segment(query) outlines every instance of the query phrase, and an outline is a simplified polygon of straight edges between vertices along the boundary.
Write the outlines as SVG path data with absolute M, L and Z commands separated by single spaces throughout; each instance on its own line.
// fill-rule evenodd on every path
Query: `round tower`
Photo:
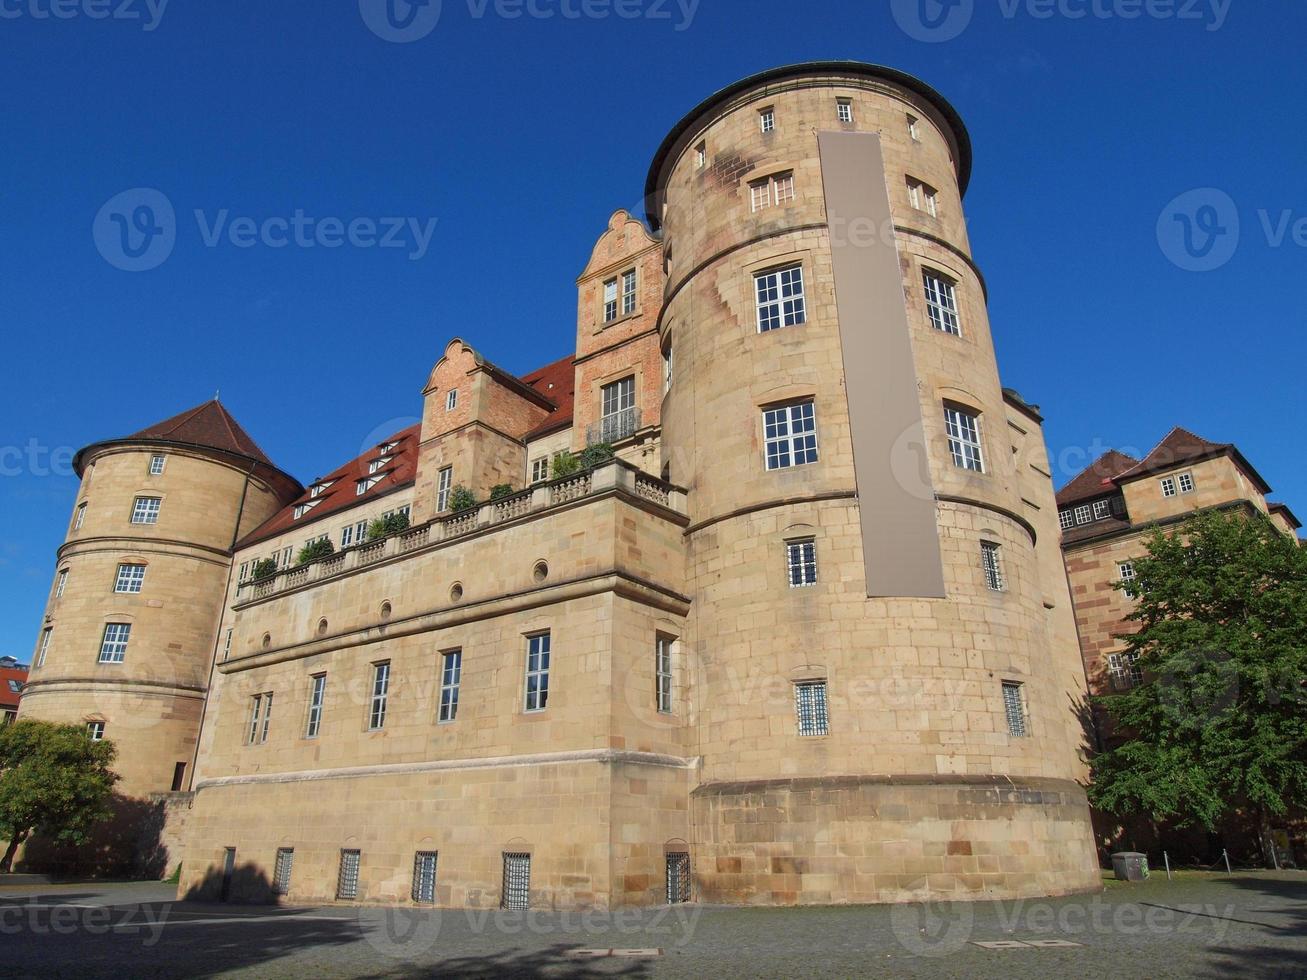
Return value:
M 688 633 L 701 670 L 698 709 L 702 782 L 691 799 L 700 895 L 709 902 L 880 901 L 923 895 L 1050 894 L 1098 887 L 1071 691 L 1084 690 L 1077 652 L 1051 618 L 1069 616 L 1067 588 L 1040 573 L 1041 540 L 1025 462 L 1011 434 L 987 319 L 984 281 L 970 254 L 962 203 L 971 167 L 970 139 L 957 112 L 933 89 L 900 71 L 859 63 L 830 62 L 781 68 L 737 82 L 700 104 L 673 129 L 654 158 L 646 189 L 649 220 L 663 235 L 668 282 L 660 334 L 671 377 L 663 407 L 665 476 L 690 490 L 686 580 L 693 603 Z
M 133 796 L 187 788 L 231 565 L 232 545 L 303 491 L 296 480 L 277 469 L 216 399 L 128 437 L 93 444 L 78 452 L 73 464 L 81 482 L 65 542 L 58 550 L 55 578 L 21 709 L 22 717 L 87 725 L 95 737 L 112 738 L 117 748 L 118 793 Z

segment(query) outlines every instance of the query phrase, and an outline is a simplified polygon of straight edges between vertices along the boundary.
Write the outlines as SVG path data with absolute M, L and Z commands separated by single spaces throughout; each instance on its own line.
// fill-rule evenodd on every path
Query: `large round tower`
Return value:
M 665 476 L 690 490 L 686 589 L 694 598 L 688 632 L 701 670 L 698 714 L 702 781 L 692 797 L 698 883 L 705 901 L 877 901 L 923 894 L 1050 894 L 1098 886 L 1073 703 L 1084 687 L 1059 563 L 1048 475 L 1031 477 L 1028 439 L 1040 440 L 1034 412 L 1017 419 L 999 381 L 980 272 L 971 257 L 962 205 L 971 164 L 970 139 L 957 113 L 930 87 L 900 72 L 867 64 L 835 62 L 793 66 L 750 77 L 713 95 L 678 124 L 656 154 L 646 188 L 650 221 L 663 232 L 668 282 L 660 332 L 671 378 L 663 407 Z
M 65 541 L 58 551 L 56 573 L 29 682 L 20 707 L 22 717 L 88 725 L 96 737 L 112 738 L 117 748 L 118 792 L 133 797 L 187 787 L 231 564 L 232 545 L 303 491 L 296 481 L 275 467 L 216 399 L 128 437 L 94 444 L 77 453 L 74 468 L 82 480 Z

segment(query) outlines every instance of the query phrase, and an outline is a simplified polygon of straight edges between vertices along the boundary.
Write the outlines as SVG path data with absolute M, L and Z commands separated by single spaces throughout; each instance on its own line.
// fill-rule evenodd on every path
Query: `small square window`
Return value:
M 1195 489 L 1195 484 L 1191 473 L 1186 472 L 1179 475 L 1177 479 L 1180 493 L 1185 494 L 1191 492 Z
M 818 458 L 814 401 L 808 400 L 802 402 L 763 411 L 764 453 L 766 469 L 770 470 L 793 467 L 817 462 Z
M 125 563 L 118 566 L 114 589 L 114 593 L 139 594 L 142 590 L 146 566 L 141 564 L 131 564 Z
M 105 721 L 92 721 L 87 723 L 87 732 L 92 741 L 99 741 L 104 738 L 106 725 Z
M 131 524 L 144 525 L 150 525 L 157 524 L 161 507 L 161 497 L 147 497 L 143 496 L 135 498 L 131 519 Z
M 1075 526 L 1075 520 L 1074 513 L 1070 508 L 1059 511 L 1059 519 L 1060 525 L 1063 530 L 1069 529 Z
M 162 475 L 164 471 L 166 459 L 164 455 L 155 454 L 151 458 L 149 470 L 150 475 Z
M 760 129 L 763 134 L 774 132 L 775 128 L 775 116 L 774 109 L 769 107 L 760 111 L 759 115 Z
M 837 100 L 837 118 L 840 123 L 852 123 L 853 119 L 852 104 L 850 99 L 841 98 Z
M 829 734 L 827 707 L 827 685 L 825 680 L 800 682 L 794 685 L 797 728 L 799 736 L 823 736 Z
M 1174 477 L 1165 477 L 1159 481 L 1162 494 L 1164 498 L 1174 497 L 1177 493 L 1176 481 Z
M 1009 734 L 1015 737 L 1025 737 L 1029 735 L 1027 714 L 1024 695 L 1023 684 L 1018 682 L 1003 681 L 1002 686 L 1003 703 Z
M 945 418 L 948 447 L 954 464 L 957 468 L 984 473 L 983 454 L 979 432 L 979 416 L 962 408 L 945 406 Z
M 1092 510 L 1089 504 L 1077 505 L 1074 512 L 1076 522 L 1078 525 L 1092 522 Z
M 1109 501 L 1105 500 L 1094 501 L 1093 508 L 1093 515 L 1095 520 L 1102 520 L 1107 518 L 1110 514 L 1110 510 Z
M 815 538 L 806 539 L 787 542 L 787 568 L 789 585 L 793 588 L 804 587 L 817 584 L 817 566 L 815 552 Z

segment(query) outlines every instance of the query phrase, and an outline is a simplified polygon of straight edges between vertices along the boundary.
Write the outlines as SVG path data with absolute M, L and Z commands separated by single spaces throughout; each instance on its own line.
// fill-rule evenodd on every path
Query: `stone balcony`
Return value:
M 309 563 L 278 571 L 271 576 L 239 586 L 235 608 L 240 609 L 313 584 L 329 581 L 361 569 L 398 558 L 434 550 L 479 531 L 541 517 L 593 497 L 614 493 L 644 501 L 684 518 L 688 515 L 686 491 L 651 475 L 617 458 L 593 468 L 531 487 L 527 490 L 422 524 L 383 538 L 372 540 Z

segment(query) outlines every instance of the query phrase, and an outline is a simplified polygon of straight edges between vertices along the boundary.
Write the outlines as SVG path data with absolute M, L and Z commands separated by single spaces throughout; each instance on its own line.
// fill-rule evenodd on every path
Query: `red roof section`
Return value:
M 415 482 L 421 425 L 417 423 L 394 434 L 375 447 L 307 487 L 304 493 L 240 541 L 236 547 L 241 548 L 278 535 L 292 528 L 311 527 L 323 518 L 376 498 Z M 390 462 L 375 473 L 369 473 L 371 463 L 382 457 L 380 447 L 392 443 L 398 443 L 388 454 Z M 381 477 L 377 484 L 360 495 L 356 491 L 357 482 L 370 477 Z M 300 504 L 314 501 L 315 505 L 297 520 L 294 516 L 295 508 Z M 316 497 L 311 496 L 313 485 L 332 484 Z
M 523 376 L 520 380 L 554 402 L 558 408 L 546 420 L 523 436 L 526 441 L 563 429 L 572 424 L 574 412 L 575 388 L 575 355 L 569 355 Z
M 130 435 L 127 439 L 161 440 L 217 449 L 252 458 L 275 468 L 275 465 L 216 398 Z
M 1270 492 L 1271 488 L 1232 443 L 1217 443 L 1209 441 L 1183 428 L 1174 427 L 1144 459 L 1134 467 L 1119 475 L 1119 479 L 1130 480 L 1172 467 L 1224 455 L 1232 457 L 1235 461 L 1259 487 L 1264 494 Z
M 1115 478 L 1130 469 L 1138 465 L 1140 461 L 1126 454 L 1113 450 L 1109 450 L 1084 469 L 1058 492 L 1056 496 L 1057 503 L 1062 506 L 1109 493 L 1115 489 Z

